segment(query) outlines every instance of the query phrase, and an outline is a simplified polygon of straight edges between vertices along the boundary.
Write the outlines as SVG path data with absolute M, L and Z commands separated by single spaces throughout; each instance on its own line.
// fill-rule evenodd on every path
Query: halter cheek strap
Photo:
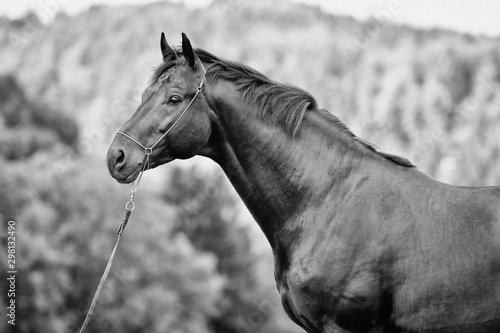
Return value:
M 202 92 L 206 74 L 206 71 L 204 67 L 202 67 L 203 71 L 203 76 L 201 81 L 197 88 L 194 96 L 186 107 L 183 111 L 174 122 L 168 129 L 152 146 L 148 147 L 145 146 L 131 136 L 119 130 L 117 133 L 129 139 L 138 145 L 143 149 L 146 156 L 146 162 L 144 166 L 149 162 L 149 157 L 152 153 L 155 146 L 164 139 L 179 122 L 186 113 L 198 95 Z

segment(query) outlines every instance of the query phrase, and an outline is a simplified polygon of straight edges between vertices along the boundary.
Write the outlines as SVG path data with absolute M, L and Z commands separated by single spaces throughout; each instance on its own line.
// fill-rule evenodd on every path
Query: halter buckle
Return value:
M 144 151 L 146 156 L 148 156 L 152 154 L 152 148 L 145 148 L 145 149 Z

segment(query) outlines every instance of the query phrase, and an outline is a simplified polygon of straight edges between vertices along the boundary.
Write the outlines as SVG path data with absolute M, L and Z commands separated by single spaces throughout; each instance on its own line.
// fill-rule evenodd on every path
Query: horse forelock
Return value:
M 154 69 L 150 79 L 150 84 L 151 84 L 158 80 L 163 74 L 167 72 L 174 67 L 177 66 L 177 61 L 176 60 L 172 61 L 164 62 Z

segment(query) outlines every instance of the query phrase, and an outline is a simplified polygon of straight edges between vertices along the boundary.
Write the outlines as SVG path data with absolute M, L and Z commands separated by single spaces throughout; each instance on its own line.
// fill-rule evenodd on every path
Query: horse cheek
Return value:
M 207 145 L 211 132 L 211 128 L 209 120 L 207 116 L 203 114 L 199 114 L 191 120 L 190 125 L 184 128 L 179 138 L 179 142 L 173 142 L 173 146 L 176 157 L 182 159 L 187 159 L 196 155 Z

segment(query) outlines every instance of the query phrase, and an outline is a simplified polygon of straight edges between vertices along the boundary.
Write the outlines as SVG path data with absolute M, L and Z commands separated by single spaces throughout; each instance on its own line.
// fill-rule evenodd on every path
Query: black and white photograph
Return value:
M 0 15 L 0 333 L 500 333 L 500 0 L 397 0 L 1 0 Z

